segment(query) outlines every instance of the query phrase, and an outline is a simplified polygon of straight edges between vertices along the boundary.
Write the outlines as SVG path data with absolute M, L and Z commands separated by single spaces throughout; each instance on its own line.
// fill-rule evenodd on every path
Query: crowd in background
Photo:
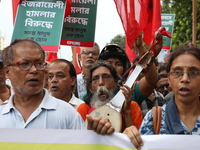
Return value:
M 131 72 L 134 73 L 134 67 L 128 74 L 124 75 L 126 71 L 142 57 L 147 51 L 141 42 L 135 44 L 139 52 L 137 57 L 131 63 L 125 51 L 121 46 L 114 44 L 107 45 L 101 50 L 97 43 L 92 47 L 88 48 L 86 47 L 82 48 L 78 58 L 82 69 L 82 73 L 77 75 L 74 67 L 72 63 L 64 59 L 57 59 L 48 64 L 45 61 L 44 51 L 39 44 L 31 40 L 25 39 L 23 40 L 17 40 L 9 46 L 4 49 L 1 55 L 0 60 L 0 128 L 45 128 L 78 129 L 83 129 L 86 125 L 84 121 L 88 121 L 87 128 L 102 134 L 109 134 L 114 132 L 114 128 L 120 128 L 119 132 L 123 132 L 130 137 L 134 145 L 138 148 L 142 145 L 142 139 L 135 135 L 144 134 L 154 134 L 152 128 L 152 114 L 151 109 L 155 106 L 163 106 L 162 111 L 161 134 L 199 134 L 200 111 L 199 98 L 200 89 L 198 85 L 200 78 L 200 50 L 193 46 L 186 45 L 179 48 L 165 57 L 164 62 L 160 62 L 154 57 L 148 62 L 131 87 L 124 84 L 128 79 Z M 96 111 L 104 111 L 106 107 L 102 110 L 97 109 L 103 106 L 107 106 L 112 109 L 110 118 L 93 118 L 90 114 Z M 113 97 L 121 90 L 124 97 L 123 103 L 120 107 L 116 107 L 112 102 Z M 12 87 L 6 84 L 6 78 L 11 79 Z M 121 120 L 114 121 L 111 119 L 120 116 Z M 115 124 L 120 127 L 111 126 Z M 10 118 L 15 118 L 11 122 Z M 115 110 L 116 115 L 112 110 Z M 172 110 L 173 114 L 169 111 Z

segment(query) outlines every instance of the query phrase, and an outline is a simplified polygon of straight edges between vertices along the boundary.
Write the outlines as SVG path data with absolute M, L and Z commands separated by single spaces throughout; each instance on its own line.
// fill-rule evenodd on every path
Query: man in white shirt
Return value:
M 73 93 L 75 89 L 76 85 L 76 71 L 72 63 L 67 60 L 63 59 L 56 59 L 49 65 L 48 70 L 48 78 L 49 90 L 52 96 L 65 101 L 72 105 L 76 110 L 81 103 L 85 103 L 84 102 L 76 97 L 75 96 Z
M 45 76 L 47 76 L 45 59 L 45 53 L 42 47 L 36 42 L 30 39 L 20 39 L 14 41 L 11 45 L 7 47 L 2 51 L 2 55 L 6 77 L 11 81 L 13 88 L 15 92 L 10 98 L 8 104 L 2 105 L 0 107 L 0 128 L 25 128 L 60 129 L 83 129 L 84 125 L 83 120 L 73 107 L 69 104 L 61 100 L 55 98 L 49 95 L 47 90 L 43 88 L 45 80 Z M 114 129 L 110 123 L 109 120 L 98 118 L 93 119 L 91 116 L 87 116 L 88 122 L 87 128 L 101 134 L 110 134 L 114 132 Z

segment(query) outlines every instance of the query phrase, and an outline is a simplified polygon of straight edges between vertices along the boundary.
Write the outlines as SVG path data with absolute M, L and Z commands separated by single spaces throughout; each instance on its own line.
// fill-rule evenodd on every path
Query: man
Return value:
M 82 103 L 84 103 L 83 101 L 75 97 L 75 96 L 73 93 L 74 90 L 76 85 L 76 71 L 72 63 L 67 60 L 63 59 L 56 59 L 49 65 L 48 70 L 49 92 L 50 90 L 51 95 L 57 98 L 65 101 L 72 105 L 75 109 Z
M 125 52 L 125 50 L 120 46 L 115 44 L 111 44 L 106 46 L 102 49 L 102 50 L 99 56 L 99 60 L 104 60 L 110 63 L 116 70 L 119 74 L 121 76 L 129 69 L 131 65 L 128 57 Z M 126 79 L 127 75 L 125 78 Z
M 166 68 L 167 64 L 163 64 L 163 66 L 162 64 L 158 70 L 159 78 L 159 79 L 156 85 L 156 90 L 161 93 L 164 97 L 164 101 L 165 103 L 167 102 L 174 96 L 173 91 L 172 91 L 167 78 L 167 73 Z M 168 58 L 170 56 L 169 54 Z
M 169 85 L 168 78 L 167 80 L 167 75 L 165 74 L 160 74 L 159 77 L 158 81 L 156 85 L 156 90 L 162 94 L 164 96 L 166 96 L 170 91 L 171 93 L 171 87 Z
M 116 93 L 121 89 L 125 97 L 125 101 L 124 102 L 121 113 L 122 113 L 122 119 L 123 125 L 122 130 L 123 132 L 123 129 L 134 124 L 137 128 L 139 128 L 142 121 L 142 114 L 139 106 L 136 102 L 132 101 L 132 89 L 125 85 L 124 86 L 120 88 L 118 84 L 121 79 L 114 67 L 107 62 L 103 61 L 97 61 L 93 66 L 90 71 L 89 77 L 87 81 L 87 94 L 84 98 L 85 103 L 81 104 L 78 108 L 77 110 L 81 115 L 84 120 L 86 119 L 86 115 L 93 111 L 95 109 L 99 107 L 109 103 Z
M 5 73 L 7 78 L 9 78 L 13 86 L 15 93 L 9 99 L 9 103 L 0 107 L 0 121 L 0 128 L 31 128 L 54 129 L 83 129 L 84 127 L 83 121 L 80 116 L 72 106 L 65 102 L 55 98 L 49 95 L 47 90 L 43 88 L 44 84 L 44 78 L 47 74 L 46 73 L 45 53 L 41 46 L 36 42 L 30 39 L 24 39 L 20 40 L 16 40 L 9 46 L 4 49 L 2 54 L 3 56 L 3 62 L 5 66 Z M 88 128 L 102 134 L 108 133 L 112 133 L 114 129 L 107 120 L 97 119 L 92 119 L 91 116 L 87 116 L 88 122 Z
M 166 68 L 167 64 L 161 64 L 159 68 L 158 69 L 158 75 L 165 76 L 166 78 L 167 74 Z
M 116 70 L 119 74 L 121 76 L 129 69 L 130 65 L 130 63 L 126 53 L 125 54 L 125 50 L 121 47 L 118 45 L 112 44 L 104 47 L 99 56 L 99 60 L 104 60 L 110 63 Z M 135 83 L 135 87 L 133 93 L 132 100 L 137 102 L 140 106 L 144 99 L 147 99 L 150 94 L 152 94 L 153 91 L 157 81 L 157 77 L 158 77 L 156 68 L 154 63 L 150 63 L 148 68 L 145 74 L 144 75 L 143 73 L 144 77 L 140 79 L 141 80 Z M 141 51 L 140 52 L 140 53 L 144 53 L 145 49 L 139 48 L 143 50 Z M 128 76 L 125 76 L 124 80 L 126 80 L 126 77 Z
M 0 54 L 0 105 L 3 104 L 7 103 L 7 101 L 9 98 L 12 92 L 11 87 L 6 84 L 6 79 L 4 71 L 4 68 L 2 60 L 2 56 Z
M 95 43 L 94 47 L 83 47 L 81 48 L 81 52 L 78 56 L 79 61 L 82 69 L 82 73 L 78 75 L 77 76 L 77 87 L 78 97 L 81 98 L 82 98 L 83 95 L 86 91 L 86 81 L 85 81 L 88 77 L 89 71 L 91 67 L 92 67 L 94 63 L 98 58 L 100 49 L 97 43 Z

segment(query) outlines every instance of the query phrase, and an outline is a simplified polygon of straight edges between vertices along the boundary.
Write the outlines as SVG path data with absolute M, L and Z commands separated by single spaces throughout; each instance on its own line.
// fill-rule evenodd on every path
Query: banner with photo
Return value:
M 90 130 L 81 130 L 47 129 L 0 129 L 0 150 L 8 150 L 12 149 L 19 150 L 29 150 L 27 149 L 36 150 L 64 150 L 68 149 L 73 150 L 132 150 L 136 148 L 133 145 L 127 135 L 120 133 L 115 133 L 111 135 L 100 135 Z M 200 135 L 147 135 L 142 137 L 144 144 L 141 149 L 144 150 L 150 149 L 153 150 L 198 150 L 200 146 Z
M 61 45 L 75 46 L 80 47 L 93 47 L 94 45 L 95 29 L 96 21 L 97 1 L 98 0 L 88 0 L 86 1 L 72 0 L 71 10 L 71 14 L 64 19 L 63 29 L 62 34 L 61 41 Z
M 28 1 L 24 1 L 18 6 L 18 10 L 13 32 L 12 39 L 11 43 L 12 42 L 16 39 L 23 39 L 28 38 L 33 40 L 37 42 L 42 46 L 45 51 L 56 52 L 58 51 L 60 45 L 60 41 L 63 22 L 64 18 L 64 14 L 66 2 L 66 0 L 46 0 L 45 2 L 40 0 L 26 0 Z

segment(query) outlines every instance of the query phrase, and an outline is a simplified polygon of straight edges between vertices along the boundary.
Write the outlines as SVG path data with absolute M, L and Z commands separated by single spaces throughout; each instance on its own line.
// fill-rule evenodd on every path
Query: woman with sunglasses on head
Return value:
M 174 95 L 168 103 L 162 107 L 162 116 L 160 130 L 160 134 L 181 134 L 200 135 L 200 85 L 199 87 L 200 79 L 200 49 L 195 47 L 180 46 L 177 50 L 172 53 L 169 59 L 169 62 L 167 66 L 168 80 L 174 94 Z M 138 150 L 143 143 L 140 134 L 145 135 L 154 134 L 153 125 L 152 111 L 149 111 L 145 117 L 139 131 L 133 126 L 128 128 L 123 132 L 130 137 L 132 142 L 135 146 Z

